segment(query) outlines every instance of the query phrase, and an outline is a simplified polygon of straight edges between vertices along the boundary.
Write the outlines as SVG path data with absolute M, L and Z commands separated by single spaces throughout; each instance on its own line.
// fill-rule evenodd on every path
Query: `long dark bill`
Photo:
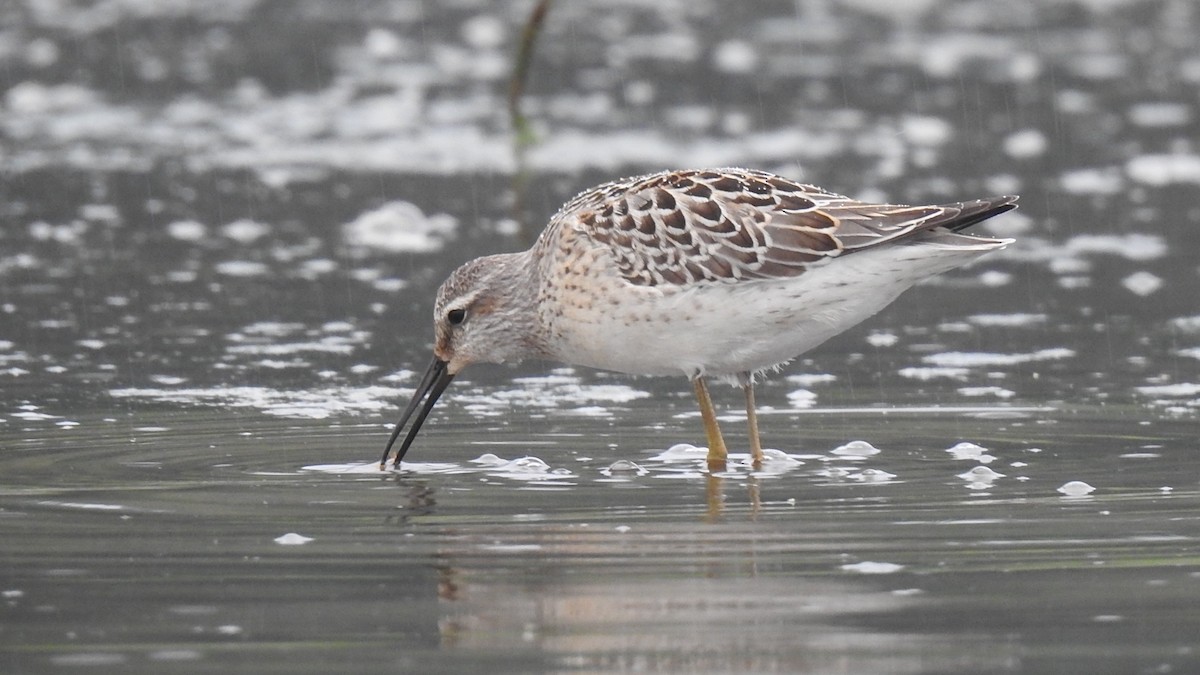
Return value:
M 425 401 L 396 454 L 393 466 L 398 468 L 403 458 L 435 403 L 455 376 L 447 371 L 447 362 L 435 357 L 419 383 L 410 402 L 395 427 L 385 448 L 380 465 L 381 470 L 385 469 L 391 449 L 410 418 L 424 399 Z

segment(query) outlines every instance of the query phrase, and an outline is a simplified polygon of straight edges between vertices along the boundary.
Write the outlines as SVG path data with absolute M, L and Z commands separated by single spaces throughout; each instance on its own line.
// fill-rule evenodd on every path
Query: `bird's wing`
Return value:
M 736 169 L 663 172 L 606 184 L 583 193 L 566 204 L 553 219 L 550 227 L 568 227 L 610 251 L 619 273 L 633 285 L 675 285 L 795 277 L 814 265 L 824 264 L 839 256 L 900 239 L 910 234 L 942 226 L 955 231 L 1015 207 L 1015 196 L 935 206 L 871 205 L 764 172 Z

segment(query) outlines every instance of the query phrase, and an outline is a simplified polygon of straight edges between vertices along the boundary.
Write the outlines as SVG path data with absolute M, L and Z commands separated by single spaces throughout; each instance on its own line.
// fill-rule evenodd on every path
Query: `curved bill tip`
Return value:
M 396 425 L 385 448 L 380 464 L 380 470 L 384 470 L 393 446 L 410 418 L 420 408 L 394 459 L 393 466 L 398 468 L 403 458 L 429 413 L 438 399 L 455 376 L 448 371 L 448 363 L 435 357 L 417 386 L 412 398 Z

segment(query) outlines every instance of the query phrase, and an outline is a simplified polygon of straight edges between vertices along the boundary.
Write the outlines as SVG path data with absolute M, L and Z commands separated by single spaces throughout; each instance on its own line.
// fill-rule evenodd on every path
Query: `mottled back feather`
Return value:
M 664 172 L 607 183 L 577 196 L 555 214 L 546 235 L 567 227 L 609 251 L 621 276 L 636 286 L 677 285 L 795 277 L 814 265 L 823 264 L 841 256 L 941 226 L 956 231 L 1015 207 L 1016 197 L 1009 196 L 934 206 L 879 205 L 866 203 L 760 171 L 737 169 L 719 169 Z

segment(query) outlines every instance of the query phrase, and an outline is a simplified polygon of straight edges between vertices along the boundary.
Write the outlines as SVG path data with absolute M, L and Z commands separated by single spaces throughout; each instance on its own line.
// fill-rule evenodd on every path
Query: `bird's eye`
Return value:
M 466 317 L 466 310 L 459 308 L 457 309 L 453 309 L 447 312 L 446 319 L 449 324 L 455 326 L 462 324 Z

